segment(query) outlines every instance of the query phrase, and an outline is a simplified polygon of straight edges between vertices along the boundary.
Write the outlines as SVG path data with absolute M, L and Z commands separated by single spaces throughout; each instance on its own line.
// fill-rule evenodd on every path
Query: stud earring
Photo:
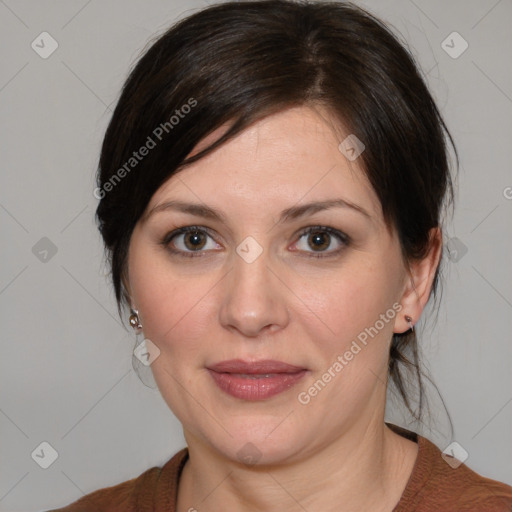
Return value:
M 138 310 L 132 309 L 131 310 L 131 314 L 129 318 L 129 323 L 132 328 L 136 331 L 142 329 L 142 325 L 139 318 L 138 314 Z
M 411 332 L 414 332 L 414 326 L 412 322 L 412 318 L 410 316 L 406 315 L 405 316 L 405 320 L 408 322 Z

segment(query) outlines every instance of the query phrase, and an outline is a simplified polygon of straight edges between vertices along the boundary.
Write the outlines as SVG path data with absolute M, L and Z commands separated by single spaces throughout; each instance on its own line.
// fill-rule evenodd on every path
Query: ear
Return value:
M 418 321 L 429 298 L 437 268 L 439 264 L 442 252 L 442 233 L 440 227 L 436 227 L 431 229 L 429 234 L 430 238 L 429 252 L 423 259 L 410 262 L 408 276 L 405 283 L 402 297 L 400 302 L 402 306 L 402 313 L 396 320 L 394 327 L 394 333 L 403 333 L 411 328 L 405 317 L 411 317 L 413 326 Z
M 122 271 L 121 279 L 121 283 L 122 287 L 123 288 L 131 308 L 132 309 L 136 309 L 133 304 L 131 289 L 126 269 L 123 273 Z

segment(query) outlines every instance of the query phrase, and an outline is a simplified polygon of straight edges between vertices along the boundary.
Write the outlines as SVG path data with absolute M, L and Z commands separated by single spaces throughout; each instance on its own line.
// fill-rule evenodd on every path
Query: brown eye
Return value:
M 350 240 L 348 236 L 334 228 L 318 226 L 313 226 L 302 231 L 300 235 L 299 240 L 295 245 L 297 249 L 303 252 L 308 256 L 320 258 L 337 255 L 341 251 L 349 244 Z M 301 239 L 305 239 L 305 243 L 301 243 Z
M 207 252 L 218 248 L 219 246 L 213 240 L 212 236 L 204 229 L 194 226 L 186 226 L 169 233 L 161 242 L 171 253 L 188 257 L 195 256 L 202 256 Z
M 185 233 L 183 239 L 186 247 L 190 250 L 195 250 L 202 249 L 205 244 L 205 238 L 204 234 L 199 231 L 192 231 L 194 232 Z
M 329 247 L 330 243 L 330 235 L 320 231 L 318 232 L 310 233 L 308 237 L 308 243 L 311 245 L 309 246 L 314 248 L 319 250 L 323 250 Z

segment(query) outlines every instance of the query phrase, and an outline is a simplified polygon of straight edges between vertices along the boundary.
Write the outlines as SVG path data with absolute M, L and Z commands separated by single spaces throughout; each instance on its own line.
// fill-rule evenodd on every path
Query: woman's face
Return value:
M 386 229 L 378 199 L 357 165 L 359 160 L 350 161 L 338 148 L 341 141 L 322 117 L 308 107 L 297 107 L 261 120 L 210 155 L 170 178 L 153 196 L 131 239 L 128 262 L 128 290 L 142 323 L 144 336 L 161 350 L 151 367 L 162 395 L 183 426 L 188 443 L 198 442 L 233 460 L 251 460 L 266 463 L 297 460 L 335 440 L 342 432 L 382 421 L 389 347 L 393 331 L 405 331 L 401 301 L 408 282 L 396 234 Z M 278 368 L 260 367 L 260 376 L 234 375 L 245 371 L 235 366 L 210 370 L 219 363 L 234 360 L 248 362 L 271 360 L 293 365 L 298 370 L 286 375 Z M 186 213 L 168 204 L 172 201 L 194 205 L 204 209 Z M 304 209 L 311 202 L 338 201 L 337 207 Z M 185 226 L 196 226 L 199 232 L 168 235 Z M 205 213 L 214 209 L 222 218 Z M 302 232 L 313 226 L 313 234 Z M 209 137 L 194 152 L 203 147 Z

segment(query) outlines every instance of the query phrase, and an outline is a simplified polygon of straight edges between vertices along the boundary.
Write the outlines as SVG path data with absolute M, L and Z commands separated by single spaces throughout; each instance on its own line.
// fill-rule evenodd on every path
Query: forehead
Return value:
M 350 161 L 339 148 L 340 144 L 347 136 L 335 122 L 322 111 L 303 106 L 289 109 L 269 116 L 255 123 L 211 153 L 172 176 L 155 192 L 148 206 L 147 211 L 170 198 L 184 198 L 207 204 L 223 210 L 236 209 L 284 209 L 292 204 L 340 197 L 358 204 L 377 218 L 381 215 L 379 201 L 357 160 Z M 220 127 L 203 139 L 188 155 L 193 156 L 216 140 L 230 127 L 226 124 Z

